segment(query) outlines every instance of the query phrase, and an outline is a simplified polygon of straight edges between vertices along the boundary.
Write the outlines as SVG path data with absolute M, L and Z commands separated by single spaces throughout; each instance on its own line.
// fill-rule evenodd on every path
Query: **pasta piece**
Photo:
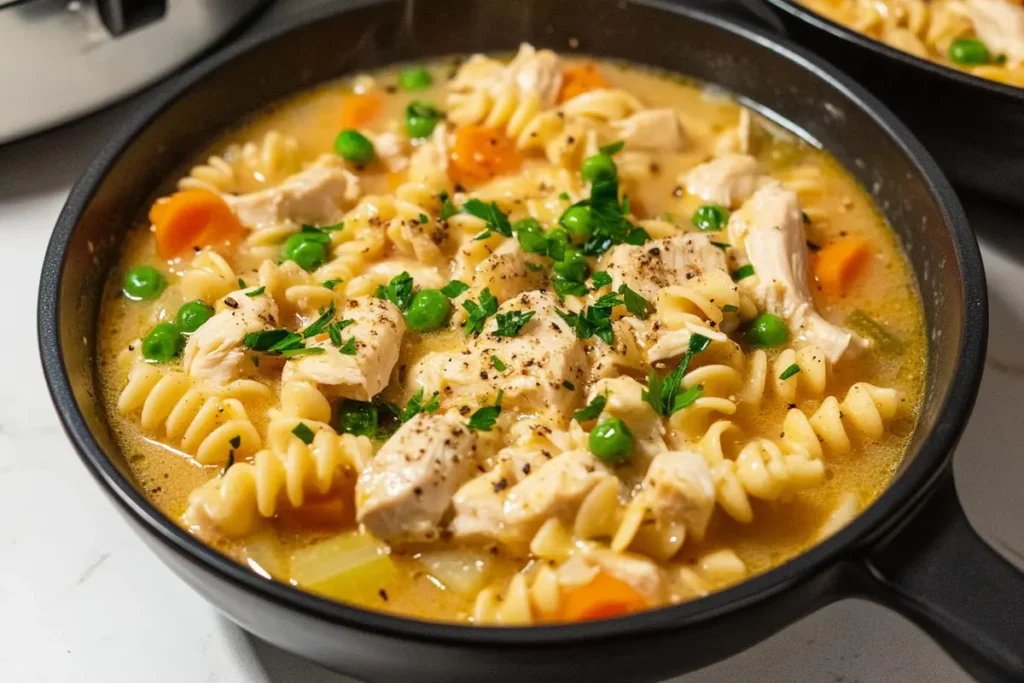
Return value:
M 316 434 L 308 445 L 293 433 L 289 439 L 270 439 L 270 448 L 259 451 L 252 462 L 236 462 L 224 472 L 191 493 L 185 518 L 187 523 L 201 530 L 215 530 L 231 536 L 240 536 L 250 532 L 260 517 L 269 518 L 276 514 L 284 496 L 293 508 L 302 507 L 307 493 L 327 494 L 343 470 L 356 471 L 370 456 L 373 447 L 367 436 L 339 435 L 325 425 L 316 425 Z M 278 424 L 276 432 L 282 434 L 286 425 Z
M 162 371 L 149 363 L 139 363 L 129 372 L 128 381 L 118 399 L 118 410 L 126 415 L 140 410 L 140 424 L 144 431 L 165 435 L 171 445 L 192 456 L 203 465 L 219 465 L 228 461 L 232 451 L 237 458 L 252 455 L 261 445 L 261 439 L 238 397 L 267 398 L 270 394 L 269 388 L 252 380 L 237 380 L 217 389 L 193 381 L 177 370 Z
M 296 140 L 277 131 L 270 131 L 258 142 L 247 142 L 243 145 L 229 145 L 221 155 L 211 156 L 206 163 L 194 166 L 186 177 L 177 182 L 179 189 L 205 189 L 227 193 L 248 192 L 275 184 L 299 170 L 298 144 Z
M 233 269 L 221 255 L 210 249 L 204 249 L 193 258 L 189 269 L 183 273 L 181 283 L 182 294 L 187 301 L 199 300 L 210 305 L 236 289 L 238 277 Z

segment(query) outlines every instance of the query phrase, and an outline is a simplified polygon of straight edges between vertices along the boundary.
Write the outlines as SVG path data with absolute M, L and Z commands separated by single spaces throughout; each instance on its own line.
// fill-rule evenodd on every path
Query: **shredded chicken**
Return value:
M 1015 64 L 1024 61 L 1024 6 L 1005 0 L 965 0 L 968 14 L 980 39 L 984 42 L 993 55 L 1004 54 L 1010 64 Z
M 341 220 L 343 213 L 343 203 L 355 199 L 359 193 L 359 181 L 356 176 L 335 163 L 324 162 L 323 165 L 317 164 L 288 178 L 278 186 L 238 196 L 226 195 L 225 199 L 242 223 L 249 226 L 269 225 L 287 220 L 316 225 L 334 224 Z
M 254 296 L 248 296 L 255 288 L 233 291 L 221 299 L 216 306 L 217 312 L 190 336 L 183 352 L 183 368 L 188 375 L 194 378 L 208 379 L 222 385 L 238 377 L 239 365 L 247 354 L 243 342 L 247 334 L 263 331 L 277 326 L 278 309 L 273 299 L 265 293 Z
M 758 172 L 756 158 L 745 154 L 726 154 L 696 166 L 679 179 L 689 193 L 697 196 L 708 202 L 731 208 L 740 204 L 756 191 L 768 178 Z

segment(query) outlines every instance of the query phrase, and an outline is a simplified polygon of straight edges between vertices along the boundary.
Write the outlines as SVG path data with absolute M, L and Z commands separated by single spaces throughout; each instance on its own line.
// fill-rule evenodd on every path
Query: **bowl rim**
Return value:
M 395 0 L 360 0 L 339 6 L 321 7 L 272 28 L 246 37 L 208 57 L 156 89 L 127 118 L 74 185 L 56 223 L 43 261 L 38 302 L 38 339 L 45 378 L 60 421 L 81 460 L 108 493 L 138 525 L 170 549 L 245 592 L 316 619 L 364 631 L 410 640 L 502 648 L 549 647 L 589 641 L 664 632 L 698 624 L 768 599 L 835 564 L 843 555 L 893 526 L 927 494 L 951 461 L 953 448 L 965 424 L 980 384 L 987 329 L 985 282 L 977 243 L 954 192 L 930 155 L 894 115 L 872 95 L 826 62 L 788 41 L 761 30 L 666 0 L 632 0 L 628 3 L 668 13 L 734 34 L 780 55 L 826 83 L 869 116 L 884 134 L 911 160 L 941 210 L 961 271 L 960 294 L 964 303 L 964 327 L 959 342 L 959 362 L 941 405 L 940 418 L 923 441 L 919 453 L 868 508 L 832 537 L 771 570 L 704 598 L 604 621 L 522 627 L 486 627 L 421 620 L 374 611 L 312 595 L 281 582 L 263 578 L 192 536 L 147 500 L 104 454 L 78 407 L 63 358 L 59 306 L 64 266 L 69 254 L 69 242 L 82 215 L 111 167 L 142 131 L 170 104 L 219 67 L 292 31 L 350 11 Z
M 858 46 L 881 54 L 911 67 L 926 71 L 936 77 L 950 79 L 964 86 L 982 89 L 995 96 L 1024 103 L 1024 87 L 1017 87 L 971 74 L 940 63 L 925 59 L 891 46 L 884 42 L 870 37 L 814 11 L 794 0 L 765 0 L 778 10 L 783 11 L 818 29 Z

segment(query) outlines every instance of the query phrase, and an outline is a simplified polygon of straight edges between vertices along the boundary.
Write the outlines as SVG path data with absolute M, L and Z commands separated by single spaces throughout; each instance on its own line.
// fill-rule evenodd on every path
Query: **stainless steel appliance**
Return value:
M 43 130 L 107 105 L 161 78 L 211 46 L 269 0 L 0 0 L 0 143 Z

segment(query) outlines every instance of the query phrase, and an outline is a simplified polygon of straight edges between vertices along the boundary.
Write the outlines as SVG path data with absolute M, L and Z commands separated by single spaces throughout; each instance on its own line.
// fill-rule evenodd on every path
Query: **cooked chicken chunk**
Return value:
M 503 404 L 505 408 L 531 413 L 549 410 L 567 412 L 576 404 L 577 392 L 585 380 L 587 361 L 582 342 L 556 312 L 558 303 L 554 296 L 546 292 L 533 291 L 524 293 L 502 304 L 496 315 L 490 318 L 479 336 L 471 340 L 466 350 L 460 353 L 439 352 L 426 355 L 410 370 L 412 384 L 423 386 L 427 392 L 438 391 L 446 405 L 475 407 L 480 401 L 490 399 L 501 389 L 504 393 Z M 499 317 L 515 312 L 532 312 L 533 316 L 514 337 L 497 336 Z M 505 365 L 500 371 L 494 367 L 493 355 Z
M 183 368 L 190 377 L 211 380 L 219 384 L 230 382 L 238 376 L 238 369 L 247 352 L 243 345 L 244 338 L 248 334 L 276 327 L 278 310 L 273 298 L 267 295 L 248 296 L 254 289 L 232 291 L 216 304 L 217 312 L 190 336 L 183 352 Z
M 225 196 L 225 199 L 243 224 L 250 226 L 268 225 L 288 220 L 316 225 L 334 224 L 341 220 L 343 214 L 342 203 L 358 196 L 358 178 L 343 168 L 335 165 L 315 165 L 288 178 L 278 186 L 238 196 Z
M 357 519 L 376 537 L 389 542 L 425 541 L 438 539 L 440 522 L 448 509 L 455 491 L 477 471 L 476 445 L 477 437 L 457 414 L 444 415 L 420 413 L 403 425 L 382 447 L 360 474 L 356 487 Z
M 825 320 L 815 311 L 809 287 L 808 255 L 799 200 L 794 192 L 774 183 L 759 190 L 730 217 L 728 227 L 731 244 L 742 247 L 755 270 L 757 280 L 755 295 L 761 308 L 784 318 L 796 338 L 821 347 L 831 362 L 835 363 L 851 348 L 857 350 L 866 346 L 866 341 L 849 331 Z
M 979 37 L 994 55 L 1003 54 L 1011 64 L 1024 61 L 1024 6 L 1007 0 L 967 0 L 966 7 L 969 16 Z
M 638 497 L 642 500 L 650 518 L 660 525 L 681 525 L 684 533 L 698 540 L 703 538 L 715 506 L 715 485 L 710 471 L 701 455 L 691 451 L 663 451 L 654 458 L 649 467 Z
M 632 149 L 650 151 L 665 151 L 672 152 L 681 150 L 685 146 L 686 140 L 679 118 L 672 109 L 652 109 L 638 112 L 625 119 L 612 123 L 620 140 L 624 141 L 626 149 Z
M 601 481 L 612 476 L 588 451 L 569 451 L 554 457 L 534 470 L 519 483 L 509 487 L 505 472 L 510 466 L 507 460 L 499 464 L 501 470 L 485 474 L 462 487 L 454 496 L 455 515 L 449 528 L 457 538 L 475 541 L 493 541 L 507 547 L 514 552 L 524 552 L 533 536 L 544 522 L 551 517 L 571 518 L 588 493 Z
M 586 563 L 597 566 L 603 571 L 628 584 L 644 596 L 652 605 L 663 599 L 664 584 L 661 571 L 652 560 L 637 554 L 616 552 L 600 546 L 587 544 L 585 548 L 583 558 Z
M 562 83 L 562 61 L 552 50 L 538 50 L 524 43 L 515 57 L 504 70 L 503 79 L 505 83 L 514 84 L 522 94 L 535 94 L 545 106 L 551 106 L 556 102 Z
M 385 388 L 399 356 L 406 325 L 401 311 L 392 303 L 372 296 L 350 298 L 338 316 L 339 320 L 352 320 L 351 324 L 340 331 L 345 343 L 351 338 L 355 340 L 355 355 L 344 354 L 328 338 L 306 345 L 323 348 L 324 354 L 297 356 L 285 364 L 282 376 L 283 381 L 305 380 L 317 383 L 330 395 L 367 402 Z
M 739 204 L 752 194 L 765 180 L 765 176 L 759 175 L 756 158 L 743 154 L 726 154 L 696 166 L 680 178 L 680 182 L 684 185 L 689 193 L 697 196 L 706 201 L 730 208 Z
M 615 246 L 602 257 L 601 266 L 613 279 L 612 287 L 617 290 L 624 283 L 653 303 L 662 288 L 678 284 L 688 278 L 716 268 L 723 270 L 726 266 L 724 253 L 712 243 L 711 238 L 704 234 L 693 233 L 651 241 L 639 246 L 623 244 Z
M 474 295 L 486 287 L 501 303 L 521 293 L 543 287 L 546 283 L 547 277 L 544 269 L 532 270 L 526 264 L 542 265 L 543 261 L 538 255 L 526 253 L 522 250 L 517 240 L 505 240 L 496 250 L 476 267 L 472 282 Z

